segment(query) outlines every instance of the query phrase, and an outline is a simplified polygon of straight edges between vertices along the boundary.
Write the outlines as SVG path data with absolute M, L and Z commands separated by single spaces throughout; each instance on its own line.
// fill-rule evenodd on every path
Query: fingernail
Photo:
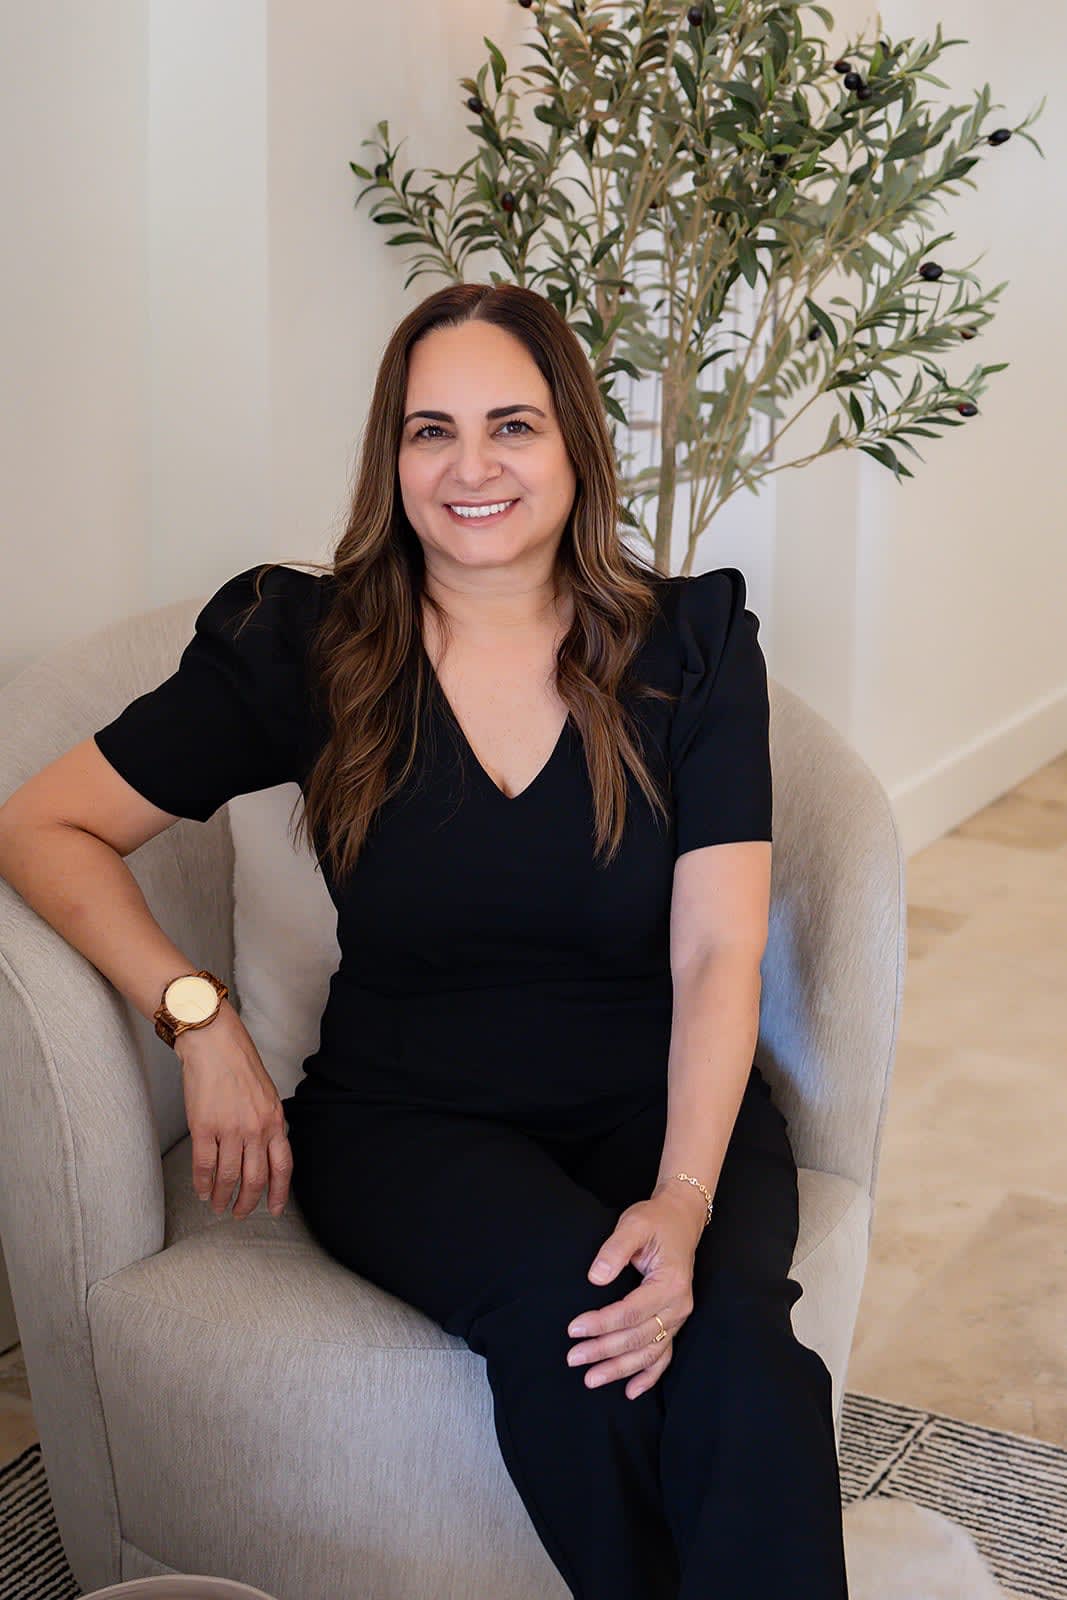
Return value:
M 587 1325 L 579 1319 L 571 1324 L 567 1332 L 573 1336 L 579 1336 L 587 1333 Z
M 602 1277 L 608 1273 L 610 1269 L 608 1263 L 599 1259 L 594 1264 L 591 1270 L 592 1275 L 598 1277 Z

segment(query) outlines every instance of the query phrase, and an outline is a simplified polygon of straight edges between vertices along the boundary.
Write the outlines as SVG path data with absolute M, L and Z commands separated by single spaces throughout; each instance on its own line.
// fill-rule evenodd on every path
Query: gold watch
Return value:
M 221 1003 L 228 993 L 228 987 L 205 968 L 194 973 L 179 975 L 168 982 L 164 989 L 160 1006 L 153 1015 L 156 1034 L 173 1049 L 177 1035 L 189 1029 L 202 1027 L 214 1020 L 221 1008 Z

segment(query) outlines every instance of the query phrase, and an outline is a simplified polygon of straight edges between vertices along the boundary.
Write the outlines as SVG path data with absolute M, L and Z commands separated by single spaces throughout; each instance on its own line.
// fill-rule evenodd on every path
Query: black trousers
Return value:
M 714 1213 L 696 1249 L 692 1313 L 674 1337 L 673 1358 L 655 1384 L 632 1400 L 623 1393 L 628 1376 L 587 1388 L 586 1366 L 568 1367 L 569 1323 L 579 1313 L 616 1302 L 644 1280 L 629 1264 L 606 1286 L 591 1283 L 587 1270 L 625 1207 L 653 1192 L 666 1129 L 666 1089 L 640 1105 L 613 1103 L 574 1117 L 552 1139 L 504 1121 L 426 1105 L 369 1104 L 306 1079 L 284 1103 L 294 1161 L 292 1189 L 311 1232 L 334 1258 L 425 1312 L 485 1358 L 502 1458 L 546 1550 L 576 1600 L 848 1600 L 830 1373 L 819 1355 L 795 1338 L 789 1312 L 803 1290 L 789 1275 L 799 1224 L 796 1167 L 786 1121 L 754 1065 L 716 1188 Z

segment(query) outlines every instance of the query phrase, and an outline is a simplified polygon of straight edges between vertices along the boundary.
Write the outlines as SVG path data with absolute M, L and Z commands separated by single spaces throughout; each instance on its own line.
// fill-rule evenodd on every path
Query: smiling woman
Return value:
M 328 570 L 314 577 L 277 563 L 230 578 L 204 606 L 176 672 L 95 734 L 96 747 L 141 796 L 176 816 L 205 818 L 229 796 L 294 780 L 304 796 L 302 821 L 337 909 L 341 958 L 302 1081 L 285 1101 L 294 1191 L 309 1229 L 337 1260 L 419 1307 L 485 1357 L 501 1454 L 544 1546 L 574 1594 L 586 1600 L 698 1600 L 714 1572 L 717 1600 L 797 1592 L 809 1600 L 844 1600 L 846 1588 L 829 1371 L 791 1331 L 799 1193 L 787 1127 L 754 1060 L 769 903 L 772 803 L 767 672 L 741 571 L 727 566 L 690 578 L 659 575 L 623 545 L 611 438 L 594 374 L 576 337 L 547 299 L 515 285 L 456 284 L 415 306 L 390 337 L 375 384 L 351 515 Z
M 516 629 L 543 630 L 541 613 L 554 588 L 555 554 L 575 501 L 576 479 L 549 385 L 525 345 L 504 327 L 473 319 L 457 326 L 438 327 L 417 342 L 408 361 L 405 428 L 397 463 L 404 513 L 424 545 L 426 590 L 449 614 L 455 634 L 474 629 L 484 641 L 493 637 L 505 657 L 516 641 Z M 518 397 L 485 410 L 485 396 L 494 393 Z M 479 534 L 473 545 L 454 536 L 457 525 Z M 501 537 L 488 545 L 482 535 L 499 529 Z M 449 410 L 433 408 L 437 397 L 447 397 Z

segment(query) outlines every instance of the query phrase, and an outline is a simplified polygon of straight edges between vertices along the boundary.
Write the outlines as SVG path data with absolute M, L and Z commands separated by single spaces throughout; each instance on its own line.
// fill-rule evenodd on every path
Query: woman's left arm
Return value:
M 752 1067 L 758 1037 L 761 988 L 761 965 L 768 937 L 773 844 L 768 840 L 748 840 L 693 849 L 676 860 L 671 903 L 670 957 L 674 990 L 674 1005 L 668 1076 L 668 1123 L 655 1192 L 686 1187 L 701 1201 L 700 1190 L 671 1178 L 678 1171 L 689 1172 L 714 1193 Z
M 762 959 L 768 935 L 771 841 L 749 840 L 687 851 L 676 863 L 671 918 L 671 956 L 674 1002 L 668 1072 L 668 1117 L 657 1181 L 651 1196 L 626 1208 L 589 1270 L 590 1281 L 607 1284 L 631 1260 L 644 1277 L 641 1285 L 618 1302 L 581 1314 L 567 1329 L 583 1341 L 568 1352 L 569 1363 L 588 1366 L 587 1384 L 631 1375 L 626 1394 L 631 1399 L 655 1382 L 671 1359 L 672 1339 L 655 1340 L 662 1323 L 673 1336 L 692 1311 L 693 1263 L 708 1211 L 700 1188 L 674 1175 L 685 1171 L 714 1193 L 752 1068 L 759 1027 Z
M 725 1154 L 751 1072 L 758 1035 L 761 987 L 760 956 L 741 945 L 711 952 L 676 982 L 668 1075 L 668 1121 L 654 1196 L 664 1192 L 687 1194 L 694 1214 L 701 1222 L 706 1215 L 706 1204 L 699 1188 L 673 1176 L 683 1171 L 698 1179 L 714 1196 Z

